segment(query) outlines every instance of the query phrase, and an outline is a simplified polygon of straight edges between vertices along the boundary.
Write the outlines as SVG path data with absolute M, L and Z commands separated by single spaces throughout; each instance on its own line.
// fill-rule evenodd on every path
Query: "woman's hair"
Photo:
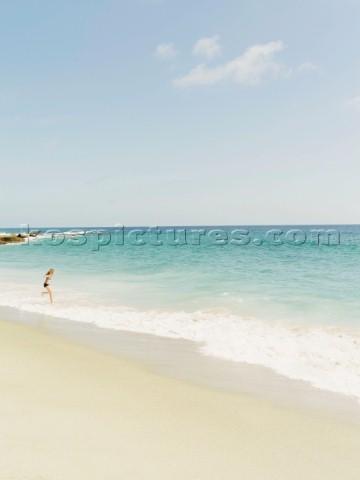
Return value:
M 54 269 L 50 269 L 46 274 L 46 276 L 49 275 L 53 274 L 55 270 Z

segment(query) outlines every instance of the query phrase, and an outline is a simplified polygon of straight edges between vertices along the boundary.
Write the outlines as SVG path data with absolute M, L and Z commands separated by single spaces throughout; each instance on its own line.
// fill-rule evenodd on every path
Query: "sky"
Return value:
M 0 0 L 0 142 L 1 180 L 0 227 L 15 227 L 26 222 L 33 226 L 192 225 L 327 224 L 360 223 L 360 81 L 359 30 L 360 0 L 305 0 L 298 2 L 279 0 L 86 0 L 51 2 L 47 0 L 19 0 L 12 2 Z

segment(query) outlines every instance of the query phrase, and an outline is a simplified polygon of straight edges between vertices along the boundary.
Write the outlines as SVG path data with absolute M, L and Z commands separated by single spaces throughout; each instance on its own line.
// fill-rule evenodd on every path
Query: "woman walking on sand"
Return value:
M 52 291 L 50 287 L 50 284 L 55 271 L 54 269 L 50 269 L 46 274 L 45 280 L 44 283 L 44 287 L 46 291 L 42 292 L 42 295 L 47 294 L 51 295 L 50 296 L 50 301 L 51 305 L 53 302 L 53 298 Z

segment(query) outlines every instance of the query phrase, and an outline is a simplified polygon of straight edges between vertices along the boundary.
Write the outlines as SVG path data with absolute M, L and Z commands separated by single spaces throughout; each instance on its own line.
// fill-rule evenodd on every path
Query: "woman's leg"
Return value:
M 50 298 L 50 302 L 52 305 L 53 301 L 53 297 L 51 288 L 48 286 L 46 288 L 48 294 L 49 292 Z

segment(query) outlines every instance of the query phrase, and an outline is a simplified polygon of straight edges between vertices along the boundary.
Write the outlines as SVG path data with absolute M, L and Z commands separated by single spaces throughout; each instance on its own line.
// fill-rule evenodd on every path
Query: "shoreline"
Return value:
M 217 391 L 233 394 L 244 394 L 283 407 L 296 407 L 307 409 L 320 415 L 330 414 L 342 420 L 360 423 L 360 404 L 356 399 L 339 393 L 335 393 L 314 387 L 308 382 L 292 379 L 277 373 L 270 369 L 262 366 L 231 361 L 217 357 L 204 355 L 199 350 L 199 344 L 185 339 L 174 339 L 150 334 L 102 328 L 92 324 L 54 317 L 36 313 L 25 312 L 14 308 L 0 306 L 0 318 L 5 318 L 21 324 L 32 326 L 60 339 L 103 353 L 112 355 L 128 360 L 148 369 L 152 372 L 169 378 L 173 378 Z
M 90 331 L 85 325 L 98 326 L 97 332 L 110 331 L 112 335 L 124 336 L 129 333 L 131 341 L 141 335 L 148 340 L 154 335 L 176 342 L 188 342 L 203 356 L 215 359 L 217 363 L 222 360 L 243 369 L 245 365 L 254 372 L 254 376 L 264 377 L 264 383 L 269 384 L 286 379 L 297 389 L 308 388 L 311 397 L 313 391 L 329 392 L 333 399 L 340 398 L 355 399 L 359 406 L 360 392 L 358 361 L 360 353 L 360 330 L 343 326 L 310 324 L 299 324 L 285 321 L 265 320 L 261 318 L 233 315 L 227 312 L 197 310 L 192 312 L 183 311 L 139 310 L 129 307 L 114 305 L 107 306 L 107 299 L 102 303 L 100 297 L 89 301 L 89 294 L 59 290 L 55 305 L 48 305 L 44 300 L 40 301 L 38 288 L 32 285 L 27 288 L 22 285 L 22 296 L 19 300 L 17 293 L 19 286 L 10 284 L 2 285 L 1 304 L 24 313 L 17 315 L 24 319 L 28 316 L 46 319 L 48 324 L 69 325 L 68 331 L 71 335 L 76 329 L 75 325 L 81 324 L 84 332 Z M 135 334 L 132 338 L 130 332 Z
M 320 478 L 356 480 L 360 466 L 357 449 L 360 440 L 360 427 L 339 420 L 330 415 L 317 415 L 306 409 L 278 406 L 247 395 L 214 390 L 155 373 L 145 365 L 56 337 L 42 328 L 1 319 L 0 328 L 2 342 L 0 370 L 1 399 L 0 404 L 2 438 L 0 444 L 2 463 L 0 480 L 61 479 L 80 480 L 128 478 L 153 480 L 161 478 L 222 480 L 226 478 L 247 478 L 253 480 L 285 480 L 300 479 L 315 480 Z

